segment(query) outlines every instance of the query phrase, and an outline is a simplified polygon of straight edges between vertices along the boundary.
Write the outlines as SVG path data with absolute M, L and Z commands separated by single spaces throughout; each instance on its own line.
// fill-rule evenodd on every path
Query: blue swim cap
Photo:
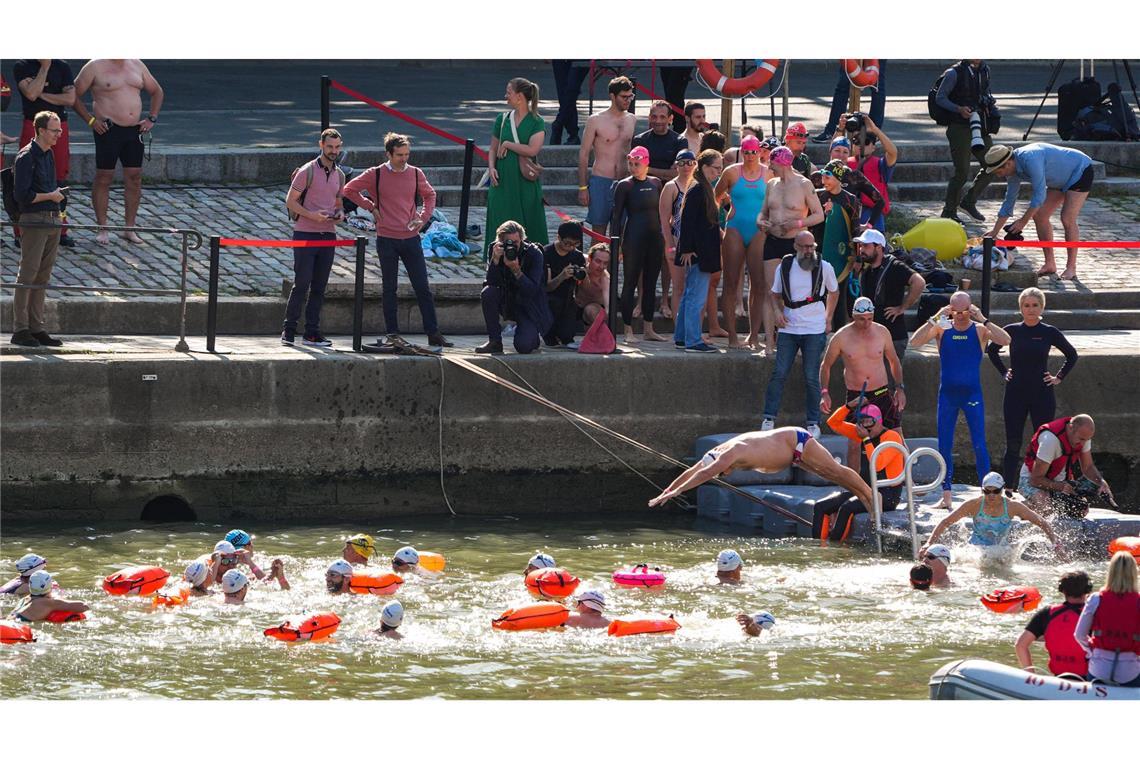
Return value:
M 228 541 L 236 548 L 241 548 L 251 543 L 252 538 L 246 531 L 235 529 L 228 532 L 225 536 L 224 540 Z

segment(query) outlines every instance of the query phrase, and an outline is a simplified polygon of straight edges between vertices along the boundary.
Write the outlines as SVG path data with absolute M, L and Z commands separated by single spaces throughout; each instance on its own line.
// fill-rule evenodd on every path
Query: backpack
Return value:
M 928 92 L 928 111 L 929 117 L 941 126 L 948 126 L 953 122 L 955 114 L 937 104 L 937 92 L 943 81 L 945 73 L 939 75 Z
M 1106 92 L 1106 98 L 1111 109 L 1114 123 L 1118 132 L 1122 135 L 1124 140 L 1133 141 L 1140 140 L 1140 126 L 1138 126 L 1136 114 L 1124 98 L 1119 83 L 1113 82 L 1108 85 Z
M 289 184 L 289 188 L 286 193 L 286 210 L 288 217 L 291 222 L 296 222 L 300 217 L 292 211 L 288 209 L 287 202 L 288 195 L 292 188 L 293 181 L 298 173 L 303 169 L 306 171 L 304 188 L 301 192 L 298 198 L 298 204 L 303 206 L 308 190 L 312 183 L 314 170 L 314 163 L 312 161 L 294 170 L 291 174 Z M 346 181 L 346 177 L 338 165 L 336 169 L 338 175 L 340 188 L 339 192 L 343 192 Z
M 0 187 L 2 187 L 2 200 L 4 210 L 13 224 L 19 223 L 20 213 L 19 205 L 14 194 L 14 180 L 13 167 L 10 166 L 0 170 Z
M 783 257 L 779 266 L 781 289 L 781 296 L 784 306 L 789 309 L 798 309 L 814 303 L 823 303 L 826 297 L 826 287 L 823 280 L 823 273 L 822 262 L 818 262 L 811 272 L 811 284 L 808 297 L 800 301 L 792 301 L 790 297 L 790 272 L 796 258 L 795 254 L 788 254 Z
M 1080 110 L 1100 103 L 1102 97 L 1100 83 L 1093 77 L 1087 77 L 1083 79 L 1074 79 L 1058 88 L 1057 132 L 1062 139 L 1067 140 L 1072 139 L 1074 123 Z
M 1108 102 L 1101 103 L 1083 108 L 1078 112 L 1072 126 L 1072 139 L 1079 140 L 1102 141 L 1122 141 L 1126 138 L 1118 127 L 1116 118 Z

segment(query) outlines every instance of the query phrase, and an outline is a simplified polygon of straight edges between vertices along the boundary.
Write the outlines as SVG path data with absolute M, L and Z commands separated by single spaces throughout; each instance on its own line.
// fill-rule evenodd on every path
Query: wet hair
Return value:
M 559 239 L 573 239 L 581 242 L 583 238 L 582 228 L 580 223 L 569 221 L 571 222 L 563 222 L 558 228 L 557 234 Z
M 1120 594 L 1140 592 L 1140 582 L 1138 582 L 1138 573 L 1137 562 L 1129 552 L 1123 551 L 1117 551 L 1109 562 L 1104 591 L 1109 591 Z
M 587 255 L 592 260 L 597 252 L 603 251 L 609 254 L 611 253 L 609 243 L 598 243 L 592 246 L 591 246 Z
M 909 574 L 910 583 L 915 590 L 928 590 L 933 580 L 933 570 L 927 565 L 920 563 L 911 567 Z
M 706 218 L 710 224 L 719 224 L 719 210 L 715 198 L 715 194 L 713 186 L 701 170 L 722 157 L 720 152 L 710 149 L 701 151 L 698 157 L 696 170 L 694 176 L 698 184 L 703 189 Z
M 615 77 L 609 81 L 608 92 L 611 95 L 616 95 L 626 91 L 632 91 L 634 88 L 632 81 L 624 75 Z
M 525 240 L 526 236 L 525 228 L 518 222 L 512 220 L 508 220 L 499 225 L 496 231 L 496 238 L 500 238 L 505 235 L 519 233 L 522 239 Z
M 1087 594 L 1091 592 L 1093 588 L 1090 580 L 1088 574 L 1083 571 L 1070 571 L 1061 576 L 1057 590 L 1067 597 L 1079 597 Z
M 1044 310 L 1046 302 L 1046 297 L 1042 290 L 1035 287 L 1027 287 L 1018 295 L 1018 306 L 1020 307 L 1025 299 L 1029 298 L 1033 298 L 1038 300 Z
M 33 125 L 36 130 L 43 129 L 47 129 L 51 119 L 54 118 L 58 119 L 60 117 L 57 114 L 51 111 L 40 111 L 35 116 L 33 120 Z
M 397 148 L 404 147 L 410 147 L 410 138 L 406 135 L 393 132 L 388 132 L 384 138 L 384 144 L 385 150 L 388 154 L 392 154 Z
M 684 113 L 686 118 L 690 117 L 695 110 L 706 110 L 704 104 L 696 101 L 689 101 L 684 108 Z
M 529 112 L 536 117 L 538 116 L 539 94 L 539 86 L 533 82 L 521 77 L 511 78 L 508 83 L 515 92 L 521 94 L 527 100 Z
M 724 135 L 715 129 L 711 129 L 702 133 L 699 150 L 702 153 L 707 150 L 714 150 L 720 153 L 724 152 L 727 146 L 727 141 Z

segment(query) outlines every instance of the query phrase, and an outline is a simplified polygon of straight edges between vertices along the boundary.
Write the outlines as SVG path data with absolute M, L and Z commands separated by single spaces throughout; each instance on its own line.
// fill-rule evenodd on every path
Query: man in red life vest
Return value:
M 1030 646 L 1034 641 L 1043 640 L 1049 657 L 1048 669 L 1055 675 L 1071 675 L 1087 677 L 1088 671 L 1087 655 L 1074 638 L 1075 627 L 1092 586 L 1088 575 L 1082 571 L 1066 572 L 1061 578 L 1057 589 L 1065 596 L 1065 602 L 1041 609 L 1031 618 L 1014 645 L 1020 665 L 1027 670 L 1037 670 L 1033 664 Z
M 1082 476 L 1098 486 L 1097 493 L 1115 504 L 1111 489 L 1093 462 L 1091 452 L 1091 440 L 1096 432 L 1093 419 L 1086 413 L 1070 417 L 1060 418 L 1041 426 L 1030 441 L 1020 475 L 1018 490 L 1027 499 L 1029 506 L 1040 513 L 1047 514 L 1057 506 L 1055 502 L 1077 494 L 1071 481 L 1075 480 L 1074 464 L 1079 463 Z

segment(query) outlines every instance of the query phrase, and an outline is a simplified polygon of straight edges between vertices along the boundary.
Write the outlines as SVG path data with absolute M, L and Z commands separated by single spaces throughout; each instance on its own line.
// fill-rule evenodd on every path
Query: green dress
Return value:
M 542 246 L 549 244 L 541 181 L 529 181 L 522 176 L 519 166 L 519 155 L 509 150 L 505 157 L 497 160 L 496 165 L 499 177 L 499 185 L 489 187 L 487 198 L 487 216 L 485 238 L 485 256 L 489 254 L 490 246 L 495 242 L 495 230 L 505 221 L 513 220 L 522 224 L 526 231 L 526 239 Z M 545 132 L 545 121 L 529 112 L 517 126 L 519 142 L 526 144 L 534 134 Z M 492 135 L 503 141 L 515 142 L 506 114 L 500 114 L 495 121 Z

